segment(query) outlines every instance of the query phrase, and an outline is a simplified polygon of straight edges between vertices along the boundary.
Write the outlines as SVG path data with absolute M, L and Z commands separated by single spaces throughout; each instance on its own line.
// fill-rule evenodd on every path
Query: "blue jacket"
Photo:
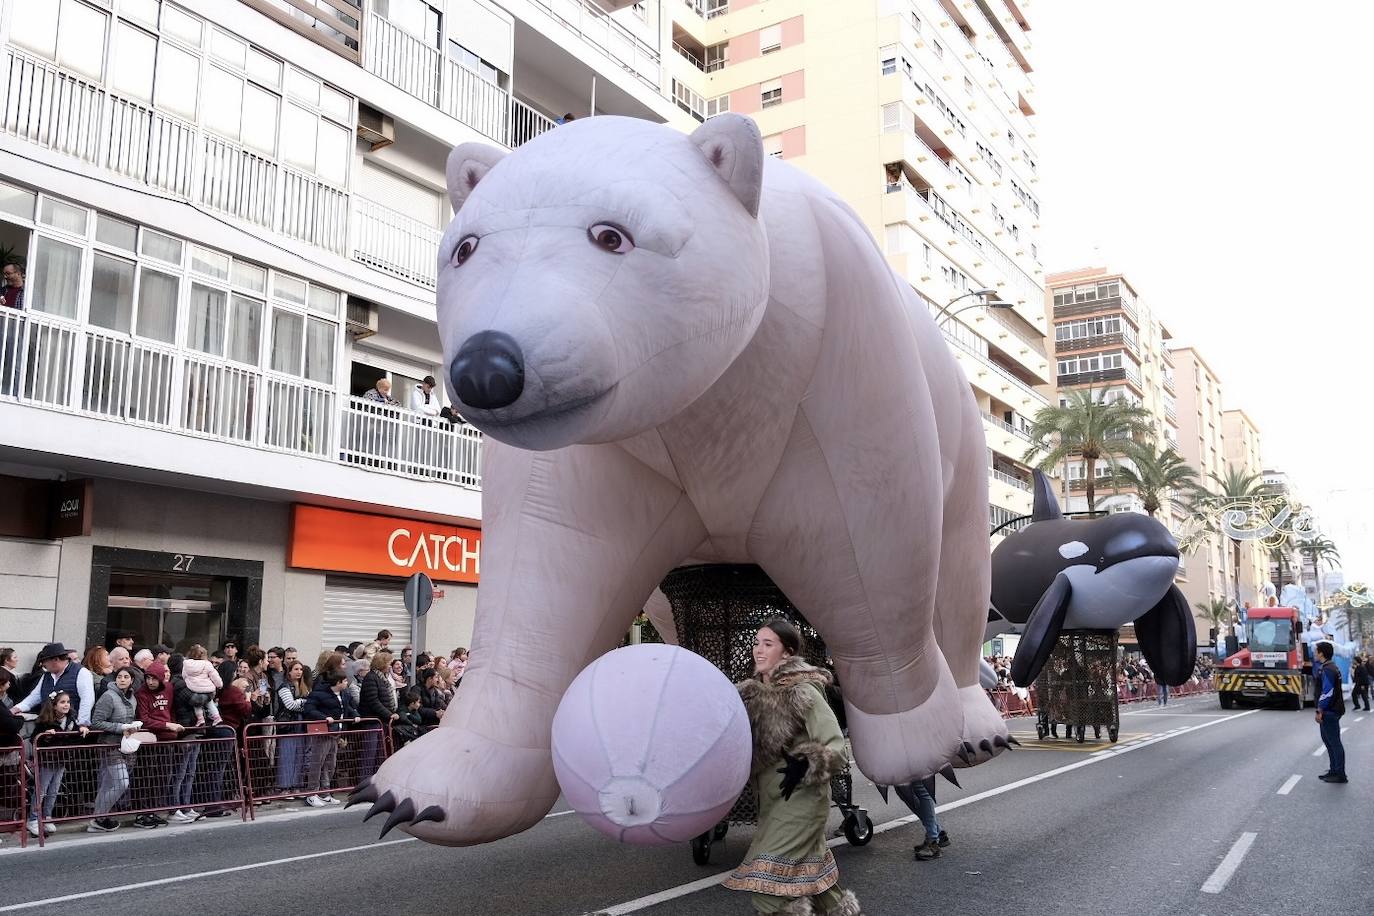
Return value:
M 1328 661 L 1314 667 L 1314 675 L 1317 686 L 1317 708 L 1325 714 L 1342 715 L 1345 711 L 1340 670 L 1333 662 Z
M 328 718 L 335 718 L 335 723 L 331 728 L 332 732 L 342 730 L 342 726 L 338 723 L 342 720 L 350 720 L 358 716 L 358 712 L 347 689 L 337 694 L 322 679 L 315 683 L 310 693 L 305 699 L 302 719 L 318 721 Z

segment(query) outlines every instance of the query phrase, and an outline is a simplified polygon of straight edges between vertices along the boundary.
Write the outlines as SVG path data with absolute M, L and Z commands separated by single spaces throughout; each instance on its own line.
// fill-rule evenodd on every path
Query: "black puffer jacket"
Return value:
M 360 686 L 360 700 L 358 706 L 359 716 L 377 719 L 385 725 L 397 711 L 395 694 L 387 680 L 387 675 L 376 671 L 369 671 L 362 680 Z

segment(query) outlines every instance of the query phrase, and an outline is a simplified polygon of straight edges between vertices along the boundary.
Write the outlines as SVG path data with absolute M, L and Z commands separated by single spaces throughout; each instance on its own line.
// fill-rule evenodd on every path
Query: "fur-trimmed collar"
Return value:
M 773 671 L 770 680 L 765 681 L 756 676 L 739 683 L 737 687 L 748 712 L 753 736 L 755 764 L 765 764 L 779 759 L 805 731 L 805 720 L 818 696 L 813 686 L 823 692 L 832 679 L 828 672 L 810 665 L 800 658 L 794 656 L 783 660 Z

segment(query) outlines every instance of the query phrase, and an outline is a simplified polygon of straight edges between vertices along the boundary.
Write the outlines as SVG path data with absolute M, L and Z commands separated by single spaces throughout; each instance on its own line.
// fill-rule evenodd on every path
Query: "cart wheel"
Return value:
M 1119 726 L 1108 726 L 1108 732 L 1110 743 L 1117 743 L 1119 736 Z
M 867 845 L 873 837 L 873 825 L 865 810 L 861 808 L 856 808 L 843 820 L 843 831 L 849 844 L 856 847 Z
M 1101 729 L 1100 725 L 1093 725 L 1094 732 L 1094 736 L 1095 740 L 1100 740 L 1101 734 Z
M 715 842 L 723 841 L 728 833 L 729 825 L 728 820 L 717 824 L 712 834 L 712 841 Z
M 709 831 L 691 839 L 691 849 L 693 861 L 697 864 L 704 866 L 709 864 L 711 855 L 712 835 Z
M 1046 736 L 1047 732 L 1043 724 L 1037 723 L 1036 730 L 1038 739 L 1043 740 Z
M 1082 725 L 1077 726 L 1076 739 L 1078 743 L 1083 743 L 1085 740 L 1085 727 Z

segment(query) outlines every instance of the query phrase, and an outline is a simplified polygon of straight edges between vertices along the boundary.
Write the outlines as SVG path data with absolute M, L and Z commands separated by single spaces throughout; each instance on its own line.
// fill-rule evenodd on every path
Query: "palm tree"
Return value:
M 1115 482 L 1134 487 L 1141 499 L 1146 513 L 1152 517 L 1166 505 L 1186 506 L 1191 504 L 1190 496 L 1199 486 L 1197 472 L 1171 447 L 1159 448 L 1152 443 L 1129 442 L 1124 450 L 1135 466 L 1121 465 L 1116 469 Z
M 1134 437 L 1147 437 L 1152 431 L 1151 415 L 1143 408 L 1124 401 L 1103 402 L 1090 388 L 1067 391 L 1065 406 L 1050 405 L 1038 411 L 1028 432 L 1034 442 L 1047 443 L 1044 456 L 1036 466 L 1047 472 L 1070 456 L 1079 456 L 1085 461 L 1086 493 L 1089 512 L 1096 511 L 1096 463 L 1105 460 L 1114 473 L 1120 469 L 1118 457 L 1125 454 Z M 1023 461 L 1033 463 L 1040 445 L 1028 449 Z
M 1335 544 L 1328 537 L 1319 534 L 1298 543 L 1298 550 L 1313 565 L 1318 591 L 1318 604 L 1322 603 L 1324 597 L 1322 588 L 1321 567 L 1324 564 L 1333 570 L 1340 565 L 1340 554 Z
M 1208 602 L 1195 602 L 1195 608 L 1202 613 L 1203 617 L 1208 620 L 1217 631 L 1217 646 L 1224 645 L 1223 627 L 1229 624 L 1233 613 L 1225 598 L 1213 597 Z
M 1223 474 L 1209 473 L 1209 477 L 1217 486 L 1217 492 L 1209 495 L 1204 491 L 1199 491 L 1195 505 L 1198 511 L 1207 512 L 1206 523 L 1215 531 L 1219 521 L 1209 509 L 1208 502 L 1218 503 L 1223 512 L 1228 507 L 1246 503 L 1265 497 L 1272 492 L 1262 481 L 1262 474 L 1249 472 L 1228 462 Z M 1234 594 L 1237 607 L 1241 606 L 1240 588 L 1241 540 L 1232 536 Z
M 1270 559 L 1276 564 L 1278 576 L 1278 580 L 1275 586 L 1278 593 L 1282 592 L 1284 585 L 1284 581 L 1285 563 L 1288 557 L 1289 551 L 1289 545 L 1287 541 L 1285 543 L 1271 548 L 1269 552 Z

